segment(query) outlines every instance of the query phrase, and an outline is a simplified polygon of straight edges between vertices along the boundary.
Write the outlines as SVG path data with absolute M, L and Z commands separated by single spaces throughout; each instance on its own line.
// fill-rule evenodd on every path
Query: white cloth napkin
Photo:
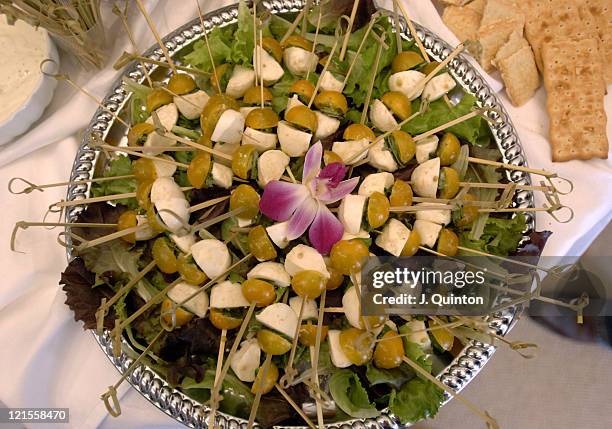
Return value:
M 0 232 L 5 244 L 0 251 L 0 270 L 3 279 L 0 297 L 0 367 L 0 401 L 11 407 L 70 407 L 70 424 L 48 426 L 54 428 L 168 428 L 181 426 L 149 403 L 126 384 L 120 390 L 123 415 L 116 419 L 108 417 L 99 397 L 118 377 L 118 373 L 99 349 L 92 336 L 72 320 L 73 314 L 64 304 L 65 297 L 58 285 L 59 274 L 66 266 L 65 253 L 54 241 L 59 229 L 48 231 L 43 228 L 31 228 L 18 234 L 17 248 L 26 254 L 10 252 L 8 244 L 13 225 L 20 220 L 40 220 L 50 204 L 65 197 L 65 188 L 54 188 L 24 196 L 9 195 L 4 184 L 0 189 L 0 199 L 3 205 L 3 221 L 0 225 Z M 551 229 L 554 233 L 546 249 L 547 254 L 581 253 L 610 218 L 612 196 L 609 185 L 612 171 L 609 161 L 574 162 L 563 164 L 551 164 L 546 135 L 546 114 L 544 108 L 544 90 L 540 91 L 532 101 L 520 109 L 513 109 L 505 98 L 505 104 L 519 129 L 531 166 L 556 170 L 576 183 L 576 192 L 564 202 L 571 202 L 577 214 L 573 223 L 563 226 L 550 222 L 544 215 L 538 219 L 540 229 Z M 67 179 L 79 141 L 72 135 L 88 123 L 96 107 L 90 100 L 60 84 L 54 101 L 35 128 L 15 142 L 0 151 L 0 183 L 6 184 L 11 177 L 21 176 L 38 183 L 60 182 Z M 162 35 L 197 16 L 193 1 L 146 1 Z M 416 20 L 452 43 L 456 42 L 429 1 L 413 0 L 406 2 L 407 8 Z M 103 96 L 118 74 L 109 67 L 93 75 L 78 73 L 72 67 L 67 71 L 96 96 Z M 113 47 L 113 59 L 122 51 L 130 49 L 120 25 L 108 11 L 109 3 L 105 3 L 105 17 L 112 26 L 108 33 Z M 141 52 L 154 42 L 143 20 L 132 6 L 130 18 Z M 201 2 L 206 12 L 221 6 L 229 1 Z M 607 106 L 612 103 L 608 95 Z

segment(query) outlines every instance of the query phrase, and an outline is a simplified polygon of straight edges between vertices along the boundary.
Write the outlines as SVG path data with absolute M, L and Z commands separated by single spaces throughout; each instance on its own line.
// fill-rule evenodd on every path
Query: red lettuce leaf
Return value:
M 81 258 L 76 258 L 71 261 L 66 269 L 61 275 L 60 283 L 63 287 L 66 294 L 66 300 L 65 302 L 74 313 L 75 321 L 82 321 L 84 325 L 84 329 L 96 329 L 96 319 L 95 314 L 103 298 L 110 298 L 114 294 L 111 288 L 106 285 L 93 286 L 95 282 L 95 275 L 88 270 Z M 104 319 L 104 328 L 113 329 L 115 319 L 114 310 L 110 309 L 108 316 Z

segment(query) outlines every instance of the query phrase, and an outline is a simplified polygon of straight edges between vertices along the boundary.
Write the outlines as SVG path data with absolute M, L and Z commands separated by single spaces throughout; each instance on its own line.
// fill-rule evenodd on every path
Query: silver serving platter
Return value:
M 504 107 L 481 76 L 464 56 L 460 55 L 450 62 L 448 66 L 452 74 L 465 91 L 477 97 L 479 107 L 491 107 L 496 111 L 488 113 L 491 130 L 504 162 L 523 166 L 527 165 L 518 135 Z M 148 366 L 140 365 L 127 377 L 127 381 L 150 402 L 162 411 L 188 427 L 205 429 L 209 408 L 172 387 Z M 105 163 L 105 155 L 88 144 L 93 133 L 106 140 L 120 144 L 125 138 L 126 130 L 104 109 L 98 108 L 86 130 L 72 168 L 70 180 L 75 181 L 89 179 L 100 173 Z M 436 377 L 458 393 L 475 377 L 495 352 L 495 346 L 473 341 Z M 238 9 L 237 4 L 219 9 L 204 16 L 204 30 L 197 18 L 162 38 L 168 50 L 173 55 L 203 37 L 203 31 L 210 32 L 214 27 L 228 25 L 237 22 Z M 378 418 L 357 419 L 326 424 L 327 428 L 355 429 L 376 428 L 406 428 L 390 413 L 383 411 Z M 434 60 L 441 61 L 452 52 L 452 47 L 427 29 L 415 23 L 417 33 L 428 53 Z M 515 306 L 489 317 L 491 331 L 503 336 L 513 327 L 523 310 L 523 306 Z M 118 114 L 127 106 L 130 95 L 120 77 L 102 102 L 106 109 Z M 133 361 L 124 351 L 118 358 L 113 355 L 109 333 L 99 335 L 93 334 L 104 352 L 119 372 L 123 374 Z M 265 0 L 259 3 L 275 14 L 300 11 L 306 1 L 299 0 Z M 219 427 L 231 429 L 246 428 L 247 421 L 217 411 L 216 423 Z M 89 184 L 77 184 L 68 189 L 67 200 L 77 200 L 87 198 L 90 191 Z M 522 208 L 533 207 L 533 193 L 519 190 L 515 195 L 513 206 Z M 123 75 L 139 82 L 145 81 L 141 64 L 134 63 L 125 69 Z M 529 175 L 519 171 L 506 172 L 509 180 L 518 184 L 532 184 Z M 158 45 L 154 45 L 144 55 L 155 60 L 163 60 L 163 54 Z M 530 213 L 525 213 L 528 227 L 524 235 L 524 241 L 528 240 L 527 234 L 535 229 L 535 217 Z M 75 206 L 68 209 L 66 216 L 72 222 L 85 206 Z M 408 40 L 413 40 L 402 18 L 401 22 L 402 36 Z M 158 66 L 147 65 L 150 74 Z M 129 344 L 123 339 L 123 348 L 131 349 Z M 67 254 L 69 261 L 72 255 L 68 249 Z M 451 396 L 446 394 L 446 403 Z

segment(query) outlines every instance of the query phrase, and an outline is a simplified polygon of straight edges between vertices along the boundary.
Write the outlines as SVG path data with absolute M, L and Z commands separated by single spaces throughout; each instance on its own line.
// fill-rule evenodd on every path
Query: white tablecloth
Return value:
M 64 295 L 58 286 L 59 274 L 66 265 L 65 253 L 54 241 L 59 230 L 49 231 L 42 228 L 31 228 L 18 234 L 17 245 L 25 254 L 10 252 L 8 244 L 13 226 L 19 220 L 39 221 L 49 205 L 65 196 L 65 188 L 54 188 L 24 196 L 9 195 L 5 185 L 11 177 L 21 176 L 38 183 L 60 182 L 67 179 L 78 143 L 75 133 L 87 123 L 97 107 L 85 97 L 61 85 L 53 102 L 35 129 L 0 151 L 0 182 L 3 221 L 0 228 L 5 243 L 0 259 L 3 282 L 0 301 L 0 400 L 10 407 L 70 407 L 70 424 L 64 427 L 84 429 L 99 427 L 146 428 L 159 427 L 179 427 L 171 419 L 155 409 L 137 393 L 123 385 L 121 389 L 123 415 L 118 419 L 109 418 L 98 396 L 117 379 L 117 373 L 99 349 L 92 336 L 73 321 L 72 314 L 64 304 Z M 611 218 L 612 198 L 612 161 L 571 162 L 562 164 L 550 164 L 550 152 L 546 139 L 547 119 L 544 107 L 545 90 L 541 89 L 535 98 L 519 110 L 512 108 L 505 96 L 501 95 L 518 129 L 531 166 L 554 170 L 574 181 L 576 188 L 572 197 L 566 200 L 576 211 L 576 219 L 568 225 L 558 225 L 544 215 L 538 217 L 538 228 L 554 231 L 545 251 L 547 255 L 580 254 Z M 162 34 L 197 16 L 194 5 L 190 0 L 146 2 Z M 412 0 L 405 2 L 415 19 L 454 43 L 454 38 L 443 25 L 431 4 L 423 0 Z M 68 72 L 97 96 L 102 96 L 116 77 L 116 73 L 108 68 L 94 76 L 77 73 L 73 67 L 67 66 Z M 134 8 L 130 16 L 141 51 L 154 41 Z M 113 58 L 128 47 L 123 36 L 114 38 Z M 108 33 L 110 38 L 123 33 L 116 21 Z M 206 11 L 230 2 L 202 2 Z M 605 103 L 610 115 L 612 111 L 612 96 L 608 95 Z M 607 135 L 612 135 L 610 124 Z M 490 371 L 487 377 L 496 377 Z

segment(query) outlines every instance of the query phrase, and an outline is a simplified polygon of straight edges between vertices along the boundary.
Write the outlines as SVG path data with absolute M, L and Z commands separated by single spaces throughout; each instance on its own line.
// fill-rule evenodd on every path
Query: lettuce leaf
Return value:
M 91 191 L 92 197 L 96 197 L 126 193 L 135 192 L 137 187 L 136 180 L 132 178 L 128 179 L 122 179 L 100 182 L 92 184 Z M 130 158 L 126 156 L 120 156 L 111 160 L 108 167 L 103 173 L 103 177 L 112 177 L 132 174 L 132 167 Z M 139 207 L 135 198 L 128 198 L 126 199 L 119 199 L 114 202 L 125 205 L 132 210 Z
M 392 391 L 389 406 L 390 410 L 398 417 L 403 424 L 414 422 L 425 418 L 432 417 L 436 414 L 444 398 L 443 391 L 431 382 L 423 380 L 419 378 L 414 378 L 405 384 L 398 392 Z
M 403 337 L 404 349 L 407 356 L 428 372 L 432 372 L 432 361 L 429 355 L 417 344 L 413 342 L 409 341 L 407 335 Z M 404 325 L 399 328 L 400 334 L 406 334 L 410 332 L 408 325 Z
M 131 79 L 123 77 L 123 80 L 131 94 L 130 103 L 130 120 L 132 124 L 135 124 L 143 122 L 150 116 L 146 109 L 146 99 L 152 88 L 138 83 Z
M 523 232 L 526 228 L 526 220 L 524 215 L 521 213 L 511 219 L 506 219 L 489 217 L 486 222 L 483 232 L 478 240 L 471 240 L 469 230 L 463 231 L 460 235 L 460 241 L 462 246 L 496 255 L 506 256 L 513 252 L 515 252 L 523 236 Z
M 410 134 L 415 135 L 423 133 L 464 115 L 477 108 L 476 99 L 473 95 L 465 94 L 460 102 L 451 109 L 444 100 L 440 99 L 433 102 L 429 105 L 429 110 L 407 123 L 402 129 Z M 474 145 L 483 146 L 488 145 L 490 137 L 490 131 L 486 121 L 480 117 L 475 117 L 451 127 L 447 131 L 452 132 L 458 136 Z M 418 111 L 420 106 L 420 99 L 416 99 L 413 103 L 413 112 Z
M 273 110 L 277 113 L 282 112 L 287 107 L 289 90 L 290 88 L 295 82 L 298 79 L 290 73 L 285 73 L 281 79 L 276 84 L 269 88 L 273 96 L 272 105 Z
M 238 21 L 237 28 L 234 34 L 230 57 L 226 59 L 230 62 L 236 64 L 241 64 L 245 66 L 252 66 L 254 45 L 253 34 L 253 21 L 251 11 L 244 0 L 240 0 L 238 10 Z
M 62 274 L 59 284 L 64 286 L 62 288 L 66 295 L 66 299 L 65 303 L 74 313 L 74 317 L 75 321 L 82 321 L 84 325 L 83 329 L 95 329 L 97 324 L 96 321 L 96 312 L 100 305 L 103 298 L 109 299 L 115 294 L 109 286 L 104 284 L 94 287 L 96 278 L 95 274 L 88 270 L 83 260 L 77 257 L 72 260 Z M 104 328 L 111 329 L 114 327 L 115 311 L 111 308 L 108 315 L 104 320 Z
M 360 54 L 355 58 L 356 52 L 363 38 L 367 28 L 364 27 L 352 34 L 349 39 L 349 50 L 347 56 L 349 65 L 355 59 L 355 64 L 344 91 L 345 95 L 351 98 L 357 106 L 363 105 L 365 101 L 372 77 L 372 72 L 377 75 L 372 94 L 372 100 L 380 97 L 388 89 L 386 77 L 388 73 L 379 73 L 390 65 L 397 51 L 396 39 L 392 30 L 392 26 L 387 19 L 381 19 L 377 23 L 385 29 L 386 38 L 386 42 L 389 47 L 383 50 L 378 68 L 374 70 L 378 45 L 372 34 L 369 35 Z
M 407 381 L 411 379 L 415 376 L 414 372 L 407 364 L 403 363 L 398 368 L 386 369 L 378 368 L 370 363 L 367 367 L 366 373 L 366 377 L 371 387 L 372 386 L 382 384 L 386 384 L 397 389 L 399 389 Z
M 249 388 L 236 377 L 229 372 L 223 380 L 221 392 L 223 399 L 220 404 L 221 410 L 232 415 L 244 417 L 248 417 L 248 410 L 250 410 L 254 397 Z M 199 383 L 190 378 L 185 378 L 181 384 L 181 388 L 187 395 L 199 400 L 210 398 L 210 389 L 212 389 L 214 383 L 215 371 L 210 369 L 205 371 L 203 380 Z
M 228 58 L 231 58 L 232 52 L 232 39 L 234 32 L 233 26 L 228 27 L 216 27 L 209 33 L 208 38 L 213 60 L 216 65 L 226 62 Z M 184 56 L 183 59 L 186 63 L 194 67 L 208 72 L 212 71 L 212 66 L 209 53 L 204 39 L 202 39 L 194 43 L 193 51 Z
M 238 9 L 238 23 L 225 27 L 217 27 L 208 34 L 208 39 L 213 60 L 215 65 L 226 63 L 239 64 L 248 67 L 252 67 L 253 53 L 254 46 L 252 14 L 245 1 L 241 0 Z M 183 61 L 192 66 L 207 72 L 212 71 L 212 66 L 208 49 L 205 40 L 201 39 L 195 43 L 192 51 L 183 57 Z
M 352 371 L 348 369 L 343 369 L 335 372 L 331 377 L 329 381 L 329 387 L 332 397 L 340 409 L 352 417 L 359 418 L 375 417 L 379 415 L 379 411 L 376 408 L 370 401 L 366 389 L 362 386 L 358 376 Z

